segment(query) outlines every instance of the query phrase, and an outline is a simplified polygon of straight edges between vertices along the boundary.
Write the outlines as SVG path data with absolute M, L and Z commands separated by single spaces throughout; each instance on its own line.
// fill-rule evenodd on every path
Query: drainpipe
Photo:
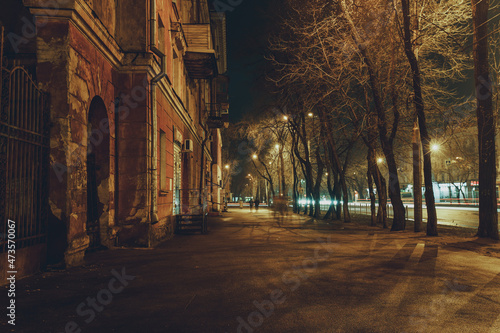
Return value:
M 204 183 L 206 184 L 205 175 L 205 148 L 207 140 L 208 140 L 210 129 L 207 130 L 206 126 L 208 125 L 204 124 L 203 129 L 205 134 L 205 138 L 202 142 L 201 148 L 202 152 L 201 152 L 200 175 L 199 190 L 200 196 L 199 203 L 201 206 L 202 202 L 201 193 L 203 193 Z M 212 79 L 210 79 L 210 97 L 209 102 L 210 108 L 209 112 L 213 111 L 211 109 L 213 105 L 212 103 L 213 101 L 213 93 L 212 89 L 213 83 Z M 212 169 L 211 171 L 210 169 L 210 175 L 211 173 Z M 208 203 L 207 201 L 207 205 L 208 207 Z M 207 194 L 208 196 L 208 191 Z
M 156 0 L 150 0 L 150 50 L 161 59 L 161 71 L 150 81 L 151 88 L 150 90 L 151 94 L 151 119 L 152 123 L 151 144 L 151 202 L 150 223 L 154 224 L 159 221 L 157 204 L 158 190 L 157 182 L 158 178 L 157 174 L 158 160 L 157 162 L 158 139 L 157 105 L 156 100 L 156 86 L 163 78 L 167 76 L 166 71 L 166 55 L 158 49 L 156 44 L 157 38 L 157 28 L 156 17 L 157 13 L 156 4 Z

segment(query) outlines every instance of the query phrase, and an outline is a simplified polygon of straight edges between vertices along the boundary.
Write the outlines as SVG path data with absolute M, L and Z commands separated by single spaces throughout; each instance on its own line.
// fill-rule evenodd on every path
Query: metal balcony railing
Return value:
M 210 128 L 220 128 L 227 127 L 229 122 L 229 116 L 228 109 L 225 104 L 219 103 L 207 103 L 206 105 L 207 123 Z

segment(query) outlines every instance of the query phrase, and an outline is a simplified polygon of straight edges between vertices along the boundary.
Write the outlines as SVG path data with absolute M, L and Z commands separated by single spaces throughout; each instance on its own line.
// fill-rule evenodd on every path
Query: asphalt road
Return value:
M 458 205 L 439 205 L 436 207 L 438 219 L 438 224 L 462 227 L 477 229 L 479 223 L 479 216 L 478 207 L 462 205 Z M 369 215 L 370 213 L 370 204 L 365 202 L 352 202 L 350 205 L 351 213 Z M 408 213 L 408 219 L 413 220 L 414 215 L 413 204 L 409 203 L 405 203 Z M 423 213 L 423 219 L 426 221 L 427 212 L 424 204 Z M 325 212 L 328 206 L 322 206 L 322 211 Z M 389 215 L 391 218 L 392 213 L 390 205 L 389 206 Z M 234 205 L 229 208 L 239 208 L 239 206 Z M 248 209 L 248 203 L 244 208 Z
M 500 260 L 459 249 L 451 244 L 442 247 L 429 242 L 423 233 L 391 232 L 374 227 L 361 227 L 351 224 L 327 224 L 302 217 L 287 217 L 278 223 L 266 209 L 253 214 L 246 209 L 234 208 L 223 217 L 210 219 L 208 235 L 192 234 L 178 235 L 159 249 L 125 249 L 99 252 L 87 256 L 87 266 L 42 274 L 16 281 L 16 327 L 6 325 L 4 313 L 0 326 L 0 332 L 133 332 L 246 332 L 441 332 L 500 332 Z
M 472 228 L 477 228 L 479 224 L 479 212 L 478 207 L 462 206 L 458 205 L 450 206 L 452 205 L 442 206 L 437 205 L 436 209 L 438 220 L 438 224 Z M 365 214 L 369 214 L 369 204 L 365 203 L 351 203 L 351 208 L 352 212 Z M 413 204 L 404 204 L 408 211 L 408 218 L 413 220 L 414 215 Z M 426 221 L 427 212 L 424 204 L 423 213 L 423 219 Z

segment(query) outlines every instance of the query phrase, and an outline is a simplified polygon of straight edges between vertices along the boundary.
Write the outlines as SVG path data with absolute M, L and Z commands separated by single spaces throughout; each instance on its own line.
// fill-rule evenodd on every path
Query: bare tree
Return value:
M 342 14 L 346 21 L 350 36 L 360 55 L 366 68 L 368 76 L 368 82 L 372 95 L 373 104 L 378 118 L 378 125 L 379 137 L 389 171 L 389 196 L 393 205 L 394 215 L 391 231 L 405 230 L 405 209 L 400 194 L 400 184 L 398 174 L 398 170 L 394 153 L 394 141 L 397 131 L 401 114 L 398 108 L 394 71 L 395 68 L 394 57 L 390 63 L 391 72 L 389 82 L 391 94 L 392 110 L 393 114 L 392 131 L 388 132 L 388 122 L 385 105 L 383 99 L 383 93 L 381 90 L 381 84 L 375 63 L 361 34 L 351 14 L 351 10 L 356 6 L 353 5 L 348 8 L 345 0 L 340 0 Z M 393 50 L 392 55 L 395 54 L 393 44 Z
M 476 89 L 477 109 L 476 109 L 478 128 L 479 158 L 479 221 L 478 236 L 499 239 L 498 228 L 498 221 L 496 189 L 496 163 L 495 140 L 495 132 L 496 120 L 493 112 L 492 97 L 492 84 L 489 73 L 488 48 L 488 18 L 489 0 L 471 0 L 474 32 L 474 42 L 473 46 L 474 62 L 474 80 Z
M 313 0 L 306 3 L 296 0 L 286 0 L 286 14 L 281 23 L 282 30 L 271 42 L 272 53 L 269 58 L 275 69 L 270 78 L 275 84 L 279 93 L 290 96 L 287 105 L 292 105 L 297 116 L 293 130 L 298 142 L 293 148 L 306 180 L 306 194 L 309 198 L 316 196 L 320 155 L 329 156 L 325 165 L 330 174 L 327 180 L 327 187 L 333 198 L 335 188 L 342 189 L 344 205 L 347 205 L 348 191 L 345 176 L 349 159 L 349 147 L 360 135 L 367 146 L 367 182 L 376 184 L 379 197 L 378 220 L 385 223 L 384 196 L 386 185 L 394 210 L 394 216 L 391 230 L 405 229 L 405 210 L 401 198 L 399 145 L 405 145 L 410 136 L 400 129 L 412 131 L 414 118 L 417 113 L 424 150 L 426 197 L 429 212 L 428 235 L 437 235 L 436 217 L 432 192 L 432 174 L 430 152 L 431 131 L 430 127 L 437 116 L 454 95 L 445 82 L 464 77 L 466 55 L 460 52 L 467 37 L 467 20 L 465 0 L 430 2 L 423 2 L 372 0 L 361 1 L 343 0 L 332 2 Z M 321 116 L 325 138 L 316 144 L 325 151 L 312 149 L 308 145 L 317 133 L 307 133 L 301 119 L 309 110 Z M 380 146 L 389 172 L 389 179 L 387 185 L 376 163 L 377 150 Z M 372 217 L 375 215 L 374 193 L 371 193 Z
M 432 180 L 432 167 L 430 149 L 431 141 L 427 126 L 424 104 L 422 93 L 421 73 L 418 61 L 413 49 L 413 42 L 410 27 L 410 5 L 409 0 L 401 0 L 402 11 L 403 13 L 404 49 L 412 71 L 412 76 L 414 95 L 413 100 L 416 111 L 422 144 L 424 164 L 425 197 L 427 208 L 427 236 L 438 236 L 437 225 L 437 218 Z

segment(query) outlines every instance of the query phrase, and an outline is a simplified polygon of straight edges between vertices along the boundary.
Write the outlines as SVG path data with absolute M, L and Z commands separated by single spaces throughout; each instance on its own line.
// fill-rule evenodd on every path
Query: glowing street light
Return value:
M 378 158 L 377 161 L 377 163 L 383 163 L 383 158 Z
M 313 113 L 311 112 L 309 113 L 308 114 L 309 117 L 313 117 Z
M 287 121 L 288 119 L 289 118 L 285 115 L 284 117 L 283 115 L 283 120 Z
M 430 148 L 432 150 L 430 151 L 436 152 L 440 150 L 440 145 L 438 144 L 432 144 Z
M 225 166 L 226 169 L 229 169 L 230 166 L 227 164 Z
M 253 157 L 253 159 L 257 159 L 258 156 L 255 154 L 251 157 Z
M 275 146 L 276 149 L 279 149 L 280 147 L 279 143 L 278 145 L 277 143 Z

